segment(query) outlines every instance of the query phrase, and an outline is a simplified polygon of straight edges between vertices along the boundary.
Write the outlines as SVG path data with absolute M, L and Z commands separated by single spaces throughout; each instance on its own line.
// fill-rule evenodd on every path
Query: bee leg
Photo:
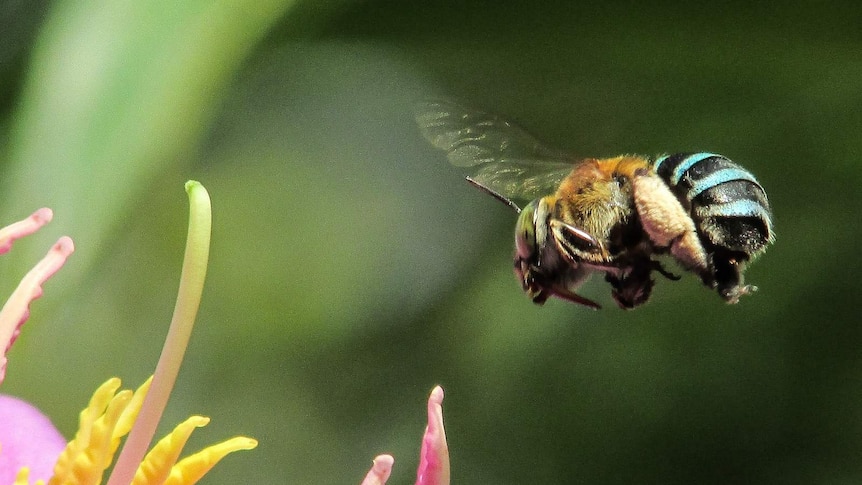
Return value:
M 666 278 L 673 281 L 679 281 L 682 277 L 666 270 L 660 262 L 652 259 L 651 264 L 651 269 L 659 273 Z
M 572 291 L 567 290 L 560 288 L 555 288 L 552 290 L 554 296 L 567 301 L 585 306 L 594 310 L 600 309 L 601 305 L 591 300 L 581 296 Z
M 594 263 L 609 261 L 609 257 L 603 243 L 593 236 L 584 230 L 566 223 L 557 219 L 551 219 L 550 224 L 551 232 L 553 236 L 553 240 L 560 254 L 571 264 L 586 260 Z
M 738 303 L 740 297 L 757 291 L 757 287 L 750 285 L 744 285 L 743 271 L 748 257 L 745 253 L 733 252 L 722 250 L 717 250 L 713 256 L 712 261 L 714 269 L 714 284 L 720 296 L 728 303 L 733 304 Z
M 711 274 L 706 252 L 699 239 L 694 222 L 686 210 L 664 182 L 656 175 L 644 169 L 639 169 L 633 178 L 634 202 L 644 230 L 655 245 L 660 248 L 669 248 L 672 255 L 682 266 L 699 274 L 703 277 Z
M 537 305 L 542 306 L 547 300 L 550 295 L 544 291 L 540 291 L 532 295 L 532 302 Z
M 648 301 L 655 281 L 650 276 L 656 262 L 647 259 L 637 261 L 630 266 L 631 271 L 622 275 L 611 272 L 606 272 L 605 279 L 612 287 L 612 296 L 620 308 L 625 309 L 632 309 Z
M 519 280 L 524 291 L 533 302 L 538 305 L 543 305 L 550 295 L 545 289 L 545 286 L 536 281 L 533 275 L 534 268 L 527 262 L 516 258 L 515 265 L 515 273 Z

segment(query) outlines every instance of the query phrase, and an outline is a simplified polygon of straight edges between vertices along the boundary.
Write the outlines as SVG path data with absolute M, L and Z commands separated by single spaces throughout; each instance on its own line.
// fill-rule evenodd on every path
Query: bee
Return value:
M 648 301 L 654 284 L 653 271 L 673 281 L 680 277 L 667 271 L 654 256 L 669 255 L 684 269 L 698 275 L 705 286 L 716 291 L 727 303 L 735 303 L 758 288 L 744 283 L 743 274 L 747 264 L 762 253 L 774 239 L 771 211 L 764 189 L 750 172 L 723 156 L 712 153 L 683 153 L 653 157 L 633 155 L 578 160 L 567 153 L 546 147 L 529 134 L 501 117 L 463 107 L 451 101 L 434 100 L 418 104 L 415 118 L 423 135 L 432 145 L 447 152 L 448 159 L 455 166 L 471 168 L 474 173 L 466 179 L 481 190 L 507 204 L 519 214 L 515 229 L 514 271 L 525 293 L 539 305 L 552 296 L 598 310 L 601 306 L 575 292 L 594 273 L 603 273 L 617 304 L 624 309 L 634 308 Z M 514 200 L 530 201 L 521 208 Z

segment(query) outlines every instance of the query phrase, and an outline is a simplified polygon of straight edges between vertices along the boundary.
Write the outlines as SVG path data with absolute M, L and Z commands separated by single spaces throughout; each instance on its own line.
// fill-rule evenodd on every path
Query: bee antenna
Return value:
M 521 212 L 521 208 L 515 203 L 510 199 L 482 184 L 471 177 L 465 177 L 466 181 L 475 187 L 502 202 L 519 214 Z

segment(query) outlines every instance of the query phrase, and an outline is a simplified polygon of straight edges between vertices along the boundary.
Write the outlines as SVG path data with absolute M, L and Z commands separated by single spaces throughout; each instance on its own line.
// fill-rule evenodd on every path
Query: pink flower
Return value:
M 0 483 L 5 484 L 13 483 L 19 470 L 28 466 L 32 479 L 48 480 L 53 474 L 53 469 L 58 457 L 66 445 L 66 441 L 49 420 L 37 408 L 22 400 L 10 396 L 0 395 L 0 448 Z
M 32 476 L 37 479 L 47 479 L 51 477 L 54 464 L 65 446 L 65 441 L 47 417 L 43 416 L 37 409 L 24 401 L 13 397 L 0 395 L 0 484 L 14 483 L 18 470 L 25 466 L 29 467 Z M 4 380 L 8 353 L 20 332 L 29 315 L 29 304 L 42 294 L 42 286 L 65 262 L 74 249 L 72 239 L 63 236 L 49 251 L 47 255 L 26 275 L 0 311 L 0 384 Z M 42 208 L 25 219 L 0 229 L 0 255 L 10 251 L 14 241 L 35 232 L 50 221 L 54 215 L 50 209 Z
M 448 485 L 450 481 L 450 469 L 449 456 L 443 421 L 442 404 L 444 393 L 441 387 L 437 386 L 432 391 L 428 401 L 428 423 L 423 437 L 417 476 L 416 485 Z M 395 459 L 390 455 L 383 454 L 376 457 L 373 461 L 373 466 L 360 485 L 384 485 L 389 478 Z
M 0 484 L 28 485 L 33 480 L 84 485 L 101 485 L 106 470 L 110 467 L 124 437 L 126 442 L 114 465 L 107 484 L 153 484 L 192 485 L 229 453 L 255 448 L 258 441 L 241 436 L 228 439 L 181 459 L 179 455 L 194 430 L 208 424 L 209 418 L 192 415 L 147 452 L 173 386 L 197 313 L 206 272 L 210 243 L 211 210 L 209 196 L 199 183 L 191 181 L 185 184 L 191 206 L 187 244 L 175 312 L 155 375 L 136 390 L 120 390 L 120 380 L 113 377 L 100 386 L 79 416 L 79 428 L 74 438 L 67 444 L 47 418 L 31 405 L 12 397 L 0 396 Z M 0 378 L 5 370 L 6 353 L 17 337 L 29 314 L 29 304 L 42 294 L 41 285 L 60 268 L 74 249 L 71 239 L 63 237 L 54 246 L 45 258 L 28 273 L 0 312 Z M 14 240 L 34 232 L 51 220 L 52 214 L 49 209 L 41 209 L 26 219 L 0 230 L 0 254 L 7 252 Z
M 114 465 L 108 484 L 193 484 L 227 454 L 256 447 L 257 442 L 250 438 L 236 437 L 206 448 L 202 451 L 178 461 L 179 455 L 193 430 L 206 425 L 210 419 L 195 415 L 178 426 L 145 456 L 180 365 L 200 300 L 207 264 L 211 220 L 209 198 L 201 185 L 190 181 L 186 187 L 191 203 L 189 234 L 175 314 L 155 375 L 136 390 L 120 390 L 120 379 L 110 379 L 97 389 L 86 408 L 80 413 L 80 427 L 74 439 L 67 444 L 48 418 L 31 405 L 16 398 L 0 395 L 0 484 L 28 485 L 33 480 L 90 485 L 100 484 L 118 449 L 121 439 L 128 435 L 123 449 Z M 18 336 L 29 314 L 29 304 L 43 293 L 41 287 L 62 265 L 74 250 L 72 239 L 63 236 L 51 249 L 45 257 L 28 273 L 0 312 L 0 383 L 4 375 L 7 352 Z M 450 467 L 442 413 L 443 389 L 437 385 L 431 392 L 427 403 L 428 421 L 422 441 L 416 485 L 449 485 Z M 41 208 L 27 219 L 0 229 L 0 254 L 7 252 L 15 240 L 34 232 L 52 219 L 52 211 Z M 394 462 L 393 456 L 384 454 L 376 457 L 362 485 L 384 485 L 389 478 Z
M 74 250 L 72 239 L 62 236 L 49 252 L 24 278 L 0 311 L 0 366 L 0 385 L 5 378 L 6 362 L 6 355 L 20 333 L 21 326 L 25 323 L 29 315 L 29 303 L 42 295 L 41 285 L 63 266 L 67 258 Z M 52 220 L 53 214 L 50 209 L 44 208 L 37 211 L 26 219 L 0 229 L 0 254 L 4 254 L 10 250 L 14 241 L 20 238 L 33 233 Z

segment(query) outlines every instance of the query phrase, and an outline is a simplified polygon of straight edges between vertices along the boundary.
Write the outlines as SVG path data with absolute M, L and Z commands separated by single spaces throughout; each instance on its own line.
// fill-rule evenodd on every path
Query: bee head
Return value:
M 519 216 L 516 226 L 515 244 L 516 248 L 515 268 L 533 265 L 534 272 L 542 266 L 549 266 L 550 254 L 560 255 L 568 265 L 576 266 L 582 261 L 590 261 L 603 251 L 603 245 L 592 235 L 584 230 L 566 223 L 551 216 L 554 200 L 551 196 L 533 201 L 523 208 Z M 554 248 L 557 250 L 549 254 L 544 254 L 546 248 Z
M 544 281 L 543 273 L 552 268 L 542 268 L 542 250 L 546 247 L 548 240 L 549 205 L 545 199 L 536 199 L 525 206 L 521 211 L 516 224 L 515 243 L 514 270 L 524 290 L 537 303 L 543 302 L 547 298 L 542 281 Z
M 554 196 L 550 196 L 533 201 L 523 208 L 516 223 L 514 269 L 523 289 L 536 304 L 543 304 L 549 297 L 554 296 L 596 309 L 599 305 L 577 294 L 574 290 L 593 272 L 588 266 L 582 265 L 576 250 L 587 251 L 594 248 L 593 244 L 598 244 L 593 237 L 584 231 L 552 218 L 552 212 L 555 202 Z
M 536 227 L 540 220 L 547 221 L 547 204 L 543 204 L 541 199 L 536 199 L 528 204 L 521 210 L 516 224 L 515 237 L 516 259 L 527 262 L 538 262 L 537 252 L 537 248 L 543 245 L 547 236 L 547 226 L 541 227 Z

